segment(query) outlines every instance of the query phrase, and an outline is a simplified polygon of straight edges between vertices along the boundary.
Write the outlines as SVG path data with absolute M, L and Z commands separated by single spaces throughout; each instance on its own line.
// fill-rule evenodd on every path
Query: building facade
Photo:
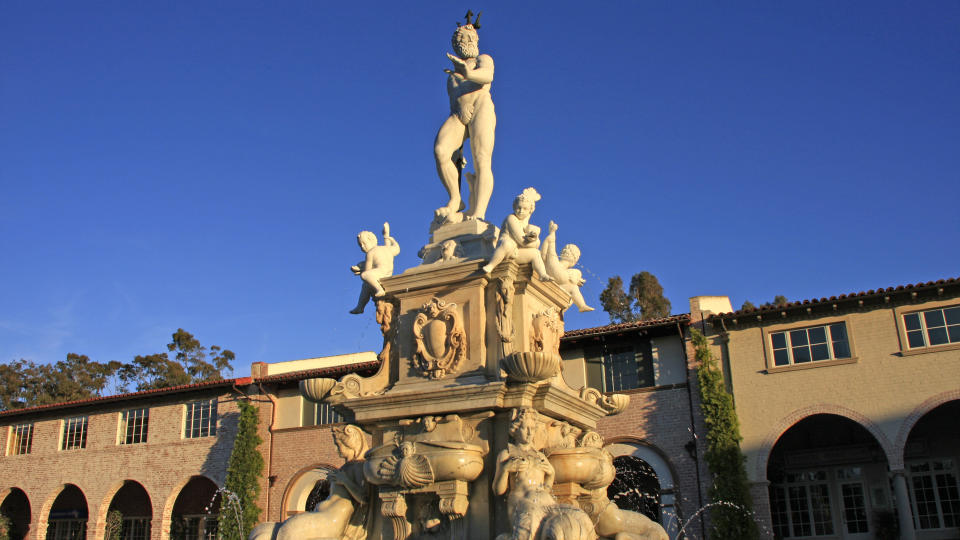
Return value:
M 736 403 L 755 507 L 769 538 L 853 538 L 960 539 L 960 469 L 960 282 L 949 280 L 882 289 L 709 316 L 715 354 L 722 358 L 726 377 Z

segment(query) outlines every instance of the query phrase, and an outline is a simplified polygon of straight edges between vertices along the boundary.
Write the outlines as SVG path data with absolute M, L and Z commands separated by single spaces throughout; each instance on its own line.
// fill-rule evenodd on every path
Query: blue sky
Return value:
M 468 7 L 483 12 L 479 47 L 497 62 L 493 91 L 499 121 L 493 163 L 496 185 L 487 218 L 499 225 L 516 193 L 532 185 L 543 195 L 531 222 L 559 222 L 558 242 L 580 244 L 588 301 L 595 302 L 608 277 L 647 270 L 658 276 L 677 313 L 687 312 L 689 296 L 708 294 L 761 303 L 780 293 L 796 300 L 960 275 L 960 2 L 801 2 L 785 3 L 593 2 L 381 3 L 261 2 L 9 2 L 0 5 L 0 362 L 21 358 L 53 363 L 73 351 L 106 362 L 161 351 L 178 326 L 237 353 L 236 375 L 247 375 L 252 361 L 276 361 L 378 349 L 380 335 L 372 315 L 350 316 L 360 283 L 348 270 L 361 256 L 354 235 L 388 221 L 402 249 L 397 271 L 416 265 L 433 210 L 446 201 L 431 158 L 433 137 L 447 113 L 444 72 L 450 34 Z M 606 324 L 605 313 L 579 314 L 567 315 L 568 329 Z

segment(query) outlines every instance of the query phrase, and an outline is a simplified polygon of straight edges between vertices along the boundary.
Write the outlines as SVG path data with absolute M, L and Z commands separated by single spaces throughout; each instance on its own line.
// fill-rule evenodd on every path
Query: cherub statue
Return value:
M 378 245 L 376 237 L 372 232 L 366 231 L 360 232 L 357 237 L 359 246 L 366 254 L 365 260 L 350 268 L 353 273 L 360 276 L 363 281 L 357 306 L 349 313 L 356 314 L 361 314 L 371 297 L 379 298 L 386 294 L 380 282 L 381 279 L 392 275 L 394 257 L 400 253 L 400 246 L 390 235 L 389 223 L 384 223 L 383 229 L 384 245 Z
M 538 277 L 543 281 L 550 281 L 554 280 L 547 273 L 539 251 L 540 241 L 539 237 L 540 228 L 529 223 L 530 218 L 535 209 L 535 203 L 541 198 L 538 192 L 532 187 L 528 187 L 519 195 L 515 199 L 513 205 L 514 212 L 507 216 L 502 224 L 497 246 L 490 260 L 481 270 L 488 275 L 504 260 L 516 259 L 518 263 L 531 263 Z
M 306 538 L 326 538 L 346 540 L 361 540 L 366 538 L 373 516 L 369 503 L 372 497 L 363 473 L 363 457 L 369 448 L 362 429 L 353 424 L 333 428 L 333 438 L 339 454 L 347 462 L 328 477 L 331 485 L 329 496 L 317 505 L 316 509 L 295 515 L 281 523 L 269 522 L 259 525 L 251 532 L 248 540 L 298 540 Z
M 507 494 L 507 507 L 512 533 L 497 536 L 497 540 L 534 540 L 542 538 L 569 538 L 583 540 L 591 540 L 597 538 L 590 517 L 578 508 L 557 504 L 551 490 L 555 479 L 555 470 L 547 458 L 533 443 L 539 423 L 538 414 L 534 409 L 514 409 L 509 433 L 514 442 L 497 455 L 493 489 L 496 495 Z
M 587 312 L 595 310 L 586 304 L 580 289 L 585 283 L 580 270 L 573 268 L 580 256 L 580 250 L 575 244 L 566 244 L 558 256 L 556 250 L 556 232 L 559 226 L 551 220 L 548 227 L 548 234 L 541 247 L 541 253 L 547 273 L 551 277 L 566 291 L 580 312 Z

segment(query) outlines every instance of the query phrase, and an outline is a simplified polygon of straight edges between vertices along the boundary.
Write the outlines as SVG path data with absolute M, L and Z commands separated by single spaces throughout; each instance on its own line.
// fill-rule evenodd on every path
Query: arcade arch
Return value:
M 960 432 L 957 428 L 957 419 L 960 415 L 960 399 L 941 404 L 922 415 L 913 425 L 905 441 L 903 457 L 904 467 L 915 529 L 919 532 L 934 534 L 938 537 L 960 537 Z
M 29 500 L 25 492 L 18 488 L 11 488 L 4 494 L 0 506 L 0 513 L 8 519 L 10 523 L 10 527 L 9 536 L 10 540 L 23 540 L 27 536 L 31 520 L 31 510 Z
M 119 537 L 122 540 L 146 540 L 150 539 L 151 523 L 153 515 L 150 496 L 144 487 L 136 481 L 126 479 L 111 499 L 107 511 L 106 519 L 107 527 L 120 526 Z M 110 516 L 119 511 L 119 523 L 115 523 Z M 107 531 L 107 536 L 112 538 L 111 531 Z
M 48 514 L 47 523 L 46 540 L 84 540 L 86 536 L 89 512 L 86 498 L 81 489 L 74 484 L 66 484 L 53 501 Z
M 171 540 L 217 540 L 217 526 L 221 500 L 216 483 L 204 476 L 193 476 L 179 491 L 172 507 L 170 535 Z
M 770 452 L 766 462 L 773 535 L 782 538 L 827 536 L 832 538 L 867 539 L 876 537 L 871 517 L 880 512 L 893 513 L 893 499 L 888 478 L 888 464 L 884 448 L 867 428 L 845 416 L 833 414 L 813 414 L 798 421 L 780 435 Z

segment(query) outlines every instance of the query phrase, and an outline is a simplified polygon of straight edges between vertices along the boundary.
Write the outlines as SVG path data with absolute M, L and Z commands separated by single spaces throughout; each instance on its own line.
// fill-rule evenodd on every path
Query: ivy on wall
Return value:
M 223 540 L 246 540 L 249 533 L 257 523 L 261 511 L 257 504 L 260 491 L 260 484 L 259 480 L 264 468 L 264 459 L 257 447 L 263 442 L 257 431 L 259 420 L 257 407 L 244 401 L 239 401 L 240 413 L 238 431 L 228 463 L 227 474 L 221 501 L 218 525 L 218 536 Z
M 732 396 L 727 392 L 721 371 L 709 349 L 705 336 L 695 328 L 690 327 L 691 337 L 699 364 L 697 375 L 701 400 L 701 409 L 707 428 L 707 448 L 705 457 L 714 480 L 709 488 L 711 527 L 710 538 L 718 540 L 748 540 L 760 538 L 751 507 L 751 500 L 745 465 L 745 457 L 742 453 L 739 444 L 742 438 Z

